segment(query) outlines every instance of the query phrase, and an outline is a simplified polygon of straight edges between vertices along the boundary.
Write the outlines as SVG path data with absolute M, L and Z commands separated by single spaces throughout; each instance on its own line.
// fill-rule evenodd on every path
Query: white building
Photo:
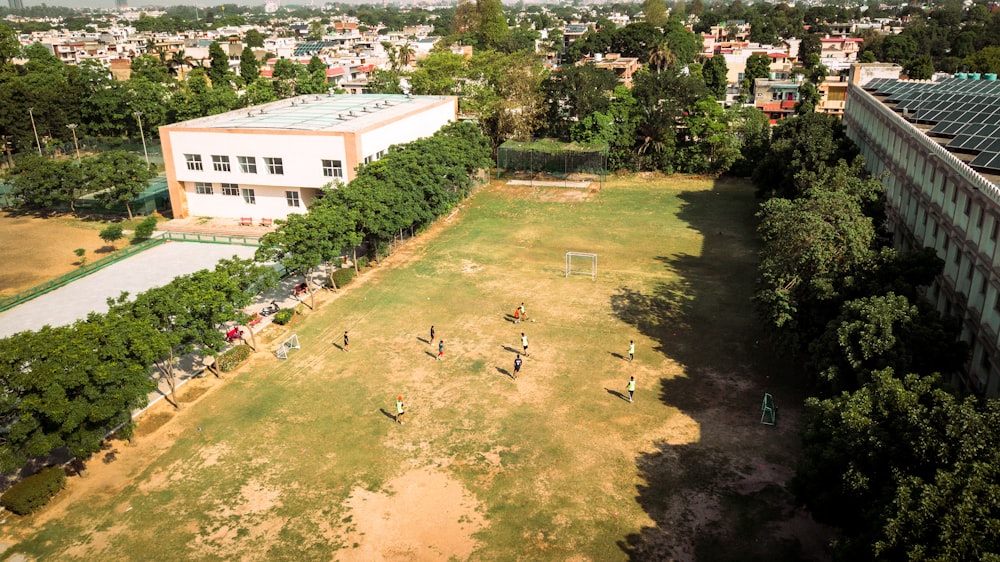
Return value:
M 357 166 L 379 159 L 389 147 L 429 136 L 457 117 L 458 102 L 455 96 L 371 95 L 308 95 L 165 126 L 159 128 L 174 218 L 197 216 L 264 219 L 282 219 L 293 213 L 305 213 L 310 202 L 324 186 L 336 181 L 347 183 L 355 177 Z

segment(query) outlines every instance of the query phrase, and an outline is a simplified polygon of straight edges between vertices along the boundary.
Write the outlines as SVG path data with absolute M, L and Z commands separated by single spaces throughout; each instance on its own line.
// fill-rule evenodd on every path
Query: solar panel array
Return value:
M 973 168 L 992 173 L 1000 174 L 1000 81 L 950 78 L 935 82 L 913 82 L 894 79 L 874 79 L 863 87 L 877 95 L 884 95 L 886 103 L 895 103 L 895 109 L 912 122 L 933 125 L 928 133 L 952 138 L 945 147 L 951 150 L 959 150 L 978 154 L 970 164 Z

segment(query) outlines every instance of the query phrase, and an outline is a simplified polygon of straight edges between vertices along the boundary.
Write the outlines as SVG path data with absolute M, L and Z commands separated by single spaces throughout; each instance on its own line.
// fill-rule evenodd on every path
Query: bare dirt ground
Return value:
M 60 215 L 44 218 L 35 216 L 0 213 L 0 261 L 5 267 L 0 268 L 0 295 L 5 296 L 14 294 L 71 271 L 79 266 L 79 260 L 73 250 L 83 247 L 90 262 L 107 254 L 97 252 L 107 246 L 98 236 L 99 229 L 71 216 Z

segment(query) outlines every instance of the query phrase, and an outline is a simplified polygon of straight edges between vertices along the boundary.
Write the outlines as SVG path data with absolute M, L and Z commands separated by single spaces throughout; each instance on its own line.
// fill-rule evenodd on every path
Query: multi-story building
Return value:
M 930 247 L 945 261 L 945 270 L 925 293 L 940 311 L 962 319 L 962 338 L 971 345 L 971 357 L 960 380 L 966 386 L 990 397 L 1000 396 L 1000 187 L 1000 84 L 994 75 L 960 75 L 937 82 L 876 78 L 866 82 L 855 77 L 865 65 L 852 66 L 844 117 L 848 136 L 858 145 L 870 172 L 885 175 L 887 214 L 896 247 L 903 249 Z
M 159 127 L 173 216 L 177 219 L 190 216 L 284 218 L 293 213 L 304 213 L 312 199 L 327 185 L 337 182 L 347 183 L 355 177 L 357 166 L 380 159 L 391 146 L 429 136 L 457 117 L 457 98 L 452 96 L 360 95 L 306 95 L 249 108 Z

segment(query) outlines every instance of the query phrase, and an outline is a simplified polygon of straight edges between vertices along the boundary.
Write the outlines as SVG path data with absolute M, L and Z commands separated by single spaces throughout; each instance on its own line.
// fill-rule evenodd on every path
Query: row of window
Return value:
M 237 184 L 227 183 L 220 183 L 220 189 L 223 196 L 232 196 L 237 197 L 242 195 L 244 202 L 251 205 L 256 204 L 255 194 L 255 190 L 250 188 L 242 188 L 241 190 Z M 195 192 L 200 195 L 214 195 L 214 187 L 212 183 L 199 182 L 195 182 Z M 285 191 L 286 201 L 288 206 L 297 208 L 301 206 L 299 193 L 296 191 Z
M 324 177 L 343 178 L 343 167 L 342 160 L 322 159 L 321 164 Z M 245 174 L 257 174 L 258 170 L 256 156 L 237 156 L 237 161 L 241 172 Z M 284 175 L 283 159 L 279 157 L 263 157 L 264 164 L 268 174 L 273 175 Z M 229 155 L 212 155 L 212 169 L 217 172 L 232 172 L 232 167 Z M 204 166 L 201 154 L 184 154 L 187 168 L 192 171 L 204 171 Z M 376 159 L 382 156 L 383 151 L 377 154 Z M 367 164 L 371 158 L 365 158 Z

